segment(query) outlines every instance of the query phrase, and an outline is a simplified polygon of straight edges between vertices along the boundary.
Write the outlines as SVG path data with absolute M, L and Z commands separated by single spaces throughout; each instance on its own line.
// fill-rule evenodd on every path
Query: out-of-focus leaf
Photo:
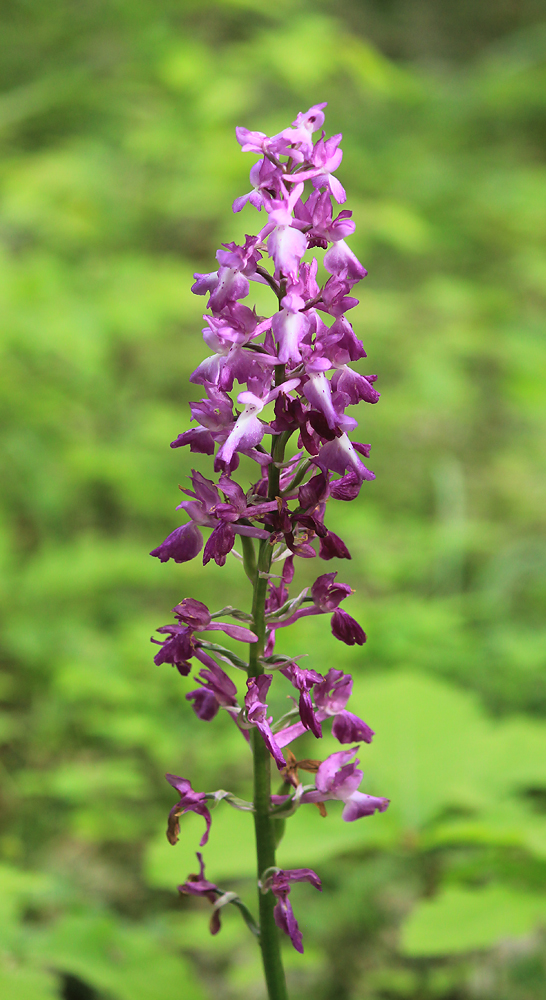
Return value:
M 60 996 L 58 978 L 53 973 L 33 968 L 26 965 L 19 964 L 16 960 L 3 957 L 0 961 L 0 994 L 3 1000 L 59 1000 Z
M 542 923 L 546 915 L 546 897 L 515 890 L 506 887 L 493 885 L 480 889 L 472 889 L 454 886 L 446 888 L 434 900 L 422 900 L 404 924 L 402 930 L 402 950 L 408 955 L 413 957 L 447 955 L 455 954 L 493 947 L 506 939 L 526 934 Z
M 55 924 L 35 942 L 35 958 L 41 957 L 44 962 L 79 977 L 98 991 L 104 991 L 117 1000 L 162 1000 L 166 995 L 179 990 L 190 1000 L 204 1000 L 204 994 L 187 963 L 162 944 L 152 928 L 114 921 L 112 917 L 100 914 L 82 916 L 72 915 Z

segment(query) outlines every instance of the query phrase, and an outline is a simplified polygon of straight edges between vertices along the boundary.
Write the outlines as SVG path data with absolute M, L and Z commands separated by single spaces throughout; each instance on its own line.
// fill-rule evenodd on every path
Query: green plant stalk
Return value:
M 259 732 L 255 728 L 251 734 L 253 753 L 254 777 L 254 813 L 258 880 L 266 869 L 276 866 L 276 829 L 274 820 L 270 815 L 271 794 L 270 755 Z M 260 945 L 269 1000 L 288 1000 L 286 982 L 280 948 L 279 932 L 274 919 L 275 898 L 271 892 L 264 894 L 259 889 Z M 271 566 L 272 548 L 268 540 L 263 540 L 260 545 L 253 585 L 253 630 L 258 636 L 258 641 L 249 645 L 249 677 L 256 677 L 264 673 L 264 667 L 260 661 L 264 653 L 266 625 L 265 620 L 265 603 L 267 594 L 268 574 Z M 280 469 L 273 464 L 283 461 L 286 436 L 280 435 L 273 439 L 272 452 L 273 461 L 269 467 L 269 497 L 275 499 L 279 494 Z M 247 547 L 245 554 L 246 565 L 250 568 L 253 562 Z M 277 384 L 285 378 L 280 365 L 276 377 Z

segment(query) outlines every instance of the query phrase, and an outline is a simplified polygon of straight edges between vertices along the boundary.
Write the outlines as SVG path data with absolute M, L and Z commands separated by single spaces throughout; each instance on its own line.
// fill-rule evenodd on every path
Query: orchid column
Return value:
M 345 314 L 359 303 L 350 290 L 367 273 L 344 240 L 355 231 L 350 210 L 333 217 L 332 202 L 345 203 L 345 191 L 333 173 L 341 163 L 340 136 L 313 138 L 324 122 L 323 104 L 318 104 L 274 137 L 240 128 L 235 131 L 243 150 L 259 157 L 250 172 L 252 191 L 234 201 L 235 213 L 248 202 L 265 215 L 265 224 L 256 236 L 246 236 L 244 246 L 225 244 L 217 253 L 218 271 L 195 275 L 194 293 L 208 296 L 204 341 L 213 353 L 200 364 L 189 380 L 205 389 L 206 397 L 190 405 L 195 425 L 170 444 L 211 457 L 214 480 L 194 471 L 182 508 L 190 518 L 150 554 L 182 563 L 196 557 L 203 547 L 202 528 L 212 529 L 204 547 L 203 560 L 223 566 L 229 553 L 239 556 L 253 590 L 251 612 L 228 606 L 212 614 L 202 602 L 186 597 L 174 608 L 175 622 L 157 629 L 164 636 L 154 662 L 172 664 L 186 678 L 197 660 L 196 688 L 186 694 L 199 718 L 210 723 L 221 709 L 229 713 L 252 751 L 254 764 L 254 802 L 245 802 L 226 791 L 194 792 L 189 779 L 166 775 L 181 797 L 170 812 L 167 835 L 171 844 L 178 842 L 181 815 L 191 810 L 204 817 L 206 828 L 199 846 L 206 845 L 211 824 L 210 808 L 222 800 L 254 816 L 257 851 L 259 922 L 234 892 L 226 892 L 205 878 L 202 853 L 197 854 L 200 870 L 179 887 L 180 892 L 206 897 L 212 904 L 211 933 L 219 931 L 221 907 L 234 904 L 260 942 L 269 1000 L 287 998 L 278 934 L 280 928 L 302 953 L 302 937 L 288 897 L 293 883 L 306 880 L 320 890 L 320 877 L 310 869 L 282 870 L 276 865 L 275 850 L 287 819 L 300 807 L 313 803 L 324 816 L 327 799 L 343 801 L 342 819 L 350 822 L 386 809 L 389 801 L 359 792 L 358 744 L 321 760 L 299 760 L 287 747 L 307 731 L 320 740 L 323 724 L 332 719 L 332 733 L 342 746 L 373 740 L 371 727 L 346 708 L 352 689 L 352 676 L 332 667 L 325 675 L 299 665 L 299 654 L 288 656 L 275 653 L 275 633 L 303 617 L 330 614 L 332 634 L 343 643 L 363 645 L 367 637 L 359 624 L 339 605 L 352 593 L 350 586 L 336 581 L 337 572 L 320 574 L 311 588 L 290 597 L 296 559 L 317 557 L 324 560 L 352 558 L 344 542 L 324 525 L 327 500 L 355 501 L 363 482 L 375 478 L 362 461 L 370 447 L 349 439 L 358 422 L 344 412 L 349 404 L 378 401 L 373 375 L 361 376 L 349 366 L 366 355 Z M 285 675 L 298 693 L 293 708 L 277 721 L 268 715 L 267 698 L 275 670 Z M 276 300 L 274 314 L 263 318 L 241 301 L 249 296 L 250 280 L 269 285 Z M 257 480 L 245 489 L 235 478 L 241 453 L 257 463 Z M 250 648 L 246 658 L 202 635 L 219 630 Z M 302 261 L 307 249 L 325 249 L 322 262 L 329 278 L 319 285 L 317 259 Z M 247 675 L 242 693 L 221 664 Z M 271 768 L 281 775 L 281 794 L 271 794 Z M 270 424 L 259 417 L 265 406 L 273 401 L 275 417 Z M 287 458 L 285 452 L 291 438 L 298 449 Z M 230 392 L 235 391 L 240 409 L 235 409 Z M 242 625 L 217 620 L 229 616 Z M 299 772 L 312 776 L 304 785 Z

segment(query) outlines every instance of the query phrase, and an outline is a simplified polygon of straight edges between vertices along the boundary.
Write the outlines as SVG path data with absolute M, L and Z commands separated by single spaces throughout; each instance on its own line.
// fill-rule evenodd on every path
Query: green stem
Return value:
M 254 729 L 251 734 L 254 766 L 254 813 L 258 880 L 266 869 L 276 866 L 275 852 L 277 831 L 274 819 L 270 816 L 271 794 L 270 755 L 258 730 Z M 275 898 L 271 892 L 264 894 L 259 891 L 260 944 L 269 1000 L 288 1000 L 286 984 L 280 949 L 279 932 L 274 920 Z M 253 612 L 253 630 L 258 636 L 258 641 L 249 645 L 249 677 L 256 677 L 264 673 L 264 667 L 260 660 L 264 653 L 266 628 L 265 617 L 265 604 L 267 593 L 267 574 L 271 568 L 272 547 L 266 539 L 259 546 L 257 570 L 254 577 Z M 269 497 L 273 499 L 279 495 L 280 470 L 273 463 L 283 461 L 285 442 L 280 435 L 273 438 L 272 453 L 273 461 L 269 467 Z M 277 385 L 284 379 L 284 366 L 278 366 L 276 374 Z
M 241 539 L 243 554 L 243 564 L 245 572 L 252 585 L 254 586 L 256 574 L 256 562 L 254 544 L 252 538 L 242 534 Z

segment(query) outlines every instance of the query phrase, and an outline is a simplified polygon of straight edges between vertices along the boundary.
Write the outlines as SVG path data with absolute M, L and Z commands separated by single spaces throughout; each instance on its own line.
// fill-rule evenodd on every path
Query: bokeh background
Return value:
M 234 140 L 235 124 L 275 132 L 314 102 L 328 100 L 327 131 L 344 133 L 343 180 L 358 228 L 351 245 L 369 268 L 353 318 L 383 396 L 376 407 L 361 407 L 360 440 L 371 441 L 375 479 L 351 506 L 333 502 L 329 524 L 349 545 L 354 558 L 338 568 L 356 590 L 351 609 L 370 635 L 364 649 L 341 648 L 320 619 L 292 629 L 291 652 L 308 651 L 317 669 L 339 666 L 355 673 L 355 708 L 378 733 L 362 754 L 367 790 L 392 797 L 386 814 L 349 826 L 308 808 L 292 819 L 280 853 L 281 864 L 314 866 L 323 878 L 324 894 L 302 885 L 292 892 L 307 952 L 285 952 L 293 997 L 321 1000 L 539 1000 L 546 992 L 546 541 L 544 304 L 546 293 L 546 21 L 540 0 L 299 0 L 260 5 L 252 0 L 3 0 L 0 13 L 0 284 L 2 347 L 1 681 L 0 992 L 4 1000 L 211 1000 L 262 998 L 257 950 L 234 910 L 215 940 L 207 935 L 208 903 L 178 898 L 175 887 L 192 869 L 200 822 L 187 817 L 176 849 L 164 841 L 165 815 L 173 800 L 164 771 L 190 775 L 195 787 L 247 791 L 250 768 L 244 745 L 226 718 L 199 724 L 184 697 L 189 685 L 168 667 L 154 667 L 149 637 L 184 595 L 215 605 L 249 602 L 237 566 L 161 565 L 146 554 L 179 523 L 175 509 L 191 458 L 167 445 L 188 424 L 189 374 L 204 354 L 200 331 L 204 301 L 189 294 L 193 270 L 210 271 L 218 243 L 257 231 L 252 208 L 233 218 L 231 200 L 247 189 L 250 163 Z M 219 805 L 206 855 L 209 877 L 253 900 L 249 817 Z

